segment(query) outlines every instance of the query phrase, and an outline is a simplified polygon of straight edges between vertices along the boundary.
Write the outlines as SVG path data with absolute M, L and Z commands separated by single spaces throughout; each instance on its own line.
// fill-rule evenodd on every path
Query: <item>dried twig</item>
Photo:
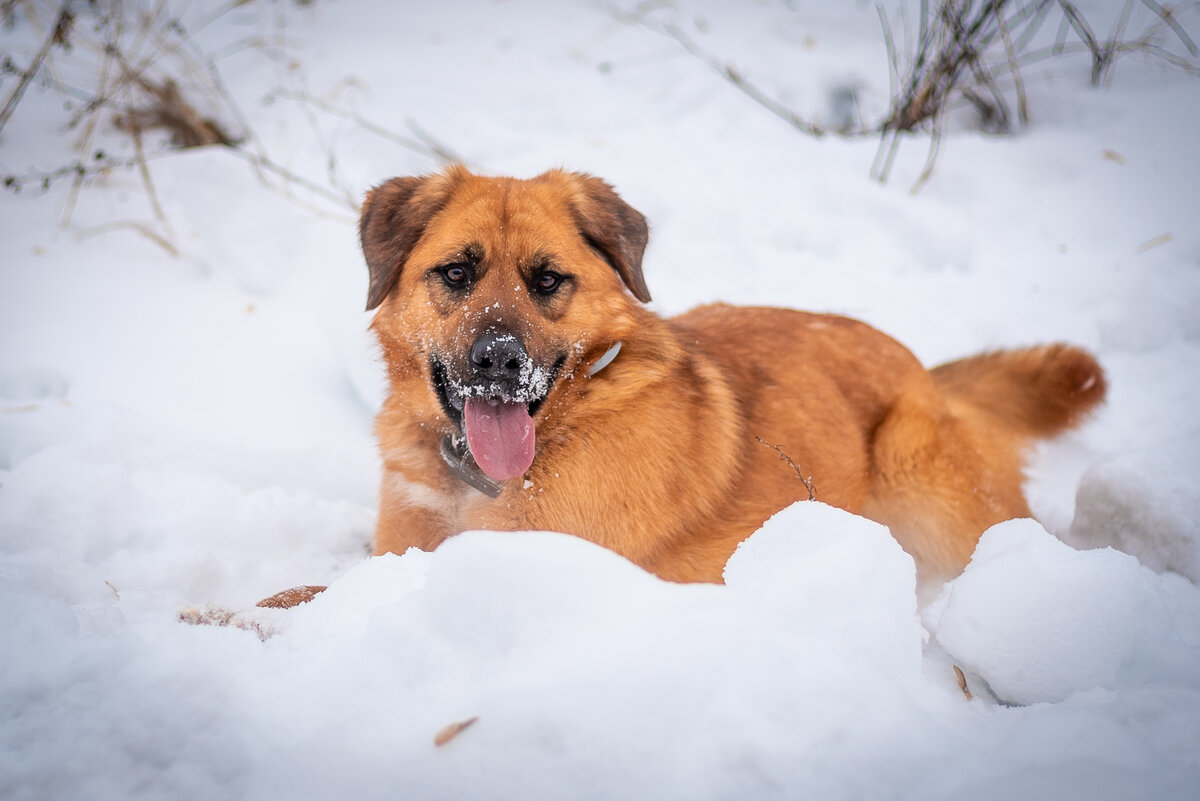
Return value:
M 131 132 L 135 145 L 135 157 L 139 173 L 154 215 L 160 225 L 165 230 L 167 242 L 176 237 L 160 202 L 146 161 L 141 129 L 135 127 Z
M 790 466 L 809 494 L 807 499 L 811 501 L 816 499 L 815 488 L 812 482 L 812 476 L 805 477 L 798 466 L 783 449 L 781 445 L 774 445 L 768 442 L 760 436 L 755 435 L 756 440 L 775 451 L 779 456 L 780 460 Z
M 298 187 L 308 192 L 356 214 L 360 206 L 353 198 L 348 198 L 277 163 L 264 156 L 253 154 L 239 148 L 234 148 L 228 152 L 264 173 L 274 175 L 284 180 L 285 186 Z M 269 182 L 265 182 L 266 186 L 280 192 L 308 210 L 321 216 L 335 217 L 295 196 L 290 191 L 276 189 Z
M 52 47 L 56 45 L 68 46 L 68 36 L 75 18 L 70 9 L 73 0 L 64 0 L 59 7 L 55 23 L 34 57 L 29 67 L 21 72 L 21 76 L 0 111 L 0 130 L 1 132 L 11 117 L 33 78 L 40 70 Z
M 180 253 L 176 246 L 168 239 L 158 232 L 149 224 L 137 221 L 116 221 L 87 229 L 79 234 L 79 240 L 87 239 L 119 230 L 130 230 L 148 239 L 160 247 L 172 257 L 179 257 Z
M 13 192 L 21 192 L 31 185 L 42 191 L 47 191 L 62 179 L 69 178 L 79 181 L 114 172 L 137 167 L 137 158 L 113 158 L 100 152 L 91 164 L 86 164 L 81 160 L 50 170 L 32 172 L 21 175 L 8 175 L 3 178 L 3 186 Z M 153 160 L 170 154 L 166 151 L 147 155 L 147 160 Z
M 679 26 L 669 22 L 663 23 L 654 22 L 648 14 L 641 14 L 636 18 L 639 23 L 650 30 L 673 39 L 689 53 L 704 62 L 739 90 L 773 114 L 806 135 L 821 137 L 827 132 L 823 127 L 805 120 L 782 104 L 773 99 L 738 71 L 733 65 L 723 62 L 713 54 L 701 46 Z
M 1016 57 L 1016 52 L 1010 35 L 1008 23 L 1002 15 L 998 21 L 1006 57 L 1014 84 L 1018 99 L 1018 117 L 1022 126 L 1028 125 L 1029 119 L 1028 101 L 1023 80 Z
M 442 143 L 435 137 L 423 129 L 413 118 L 409 118 L 405 120 L 410 130 L 429 151 L 444 164 L 460 163 L 467 164 L 466 160 Z
M 917 195 L 931 176 L 941 144 L 943 125 L 946 111 L 942 108 L 936 116 L 930 139 L 930 144 L 925 164 L 922 171 L 909 191 L 910 195 Z
M 2 180 L 3 187 L 18 193 L 31 186 L 46 192 L 55 184 L 64 179 L 71 179 L 74 185 L 79 187 L 86 186 L 88 182 L 114 173 L 132 169 L 140 169 L 141 161 L 147 163 L 172 156 L 177 152 L 171 149 L 145 153 L 142 157 L 114 158 L 102 153 L 89 164 L 81 160 L 51 170 L 4 176 Z M 286 185 L 297 187 L 357 214 L 359 204 L 348 200 L 318 183 L 312 181 L 265 157 L 250 153 L 242 148 L 229 148 L 225 152 L 248 163 L 257 169 L 283 179 Z M 323 216 L 342 219 L 289 193 L 289 198 L 311 212 Z M 268 184 L 268 188 L 277 189 L 273 185 Z
M 1135 41 L 1120 43 L 1113 48 L 1113 52 L 1117 54 L 1140 53 L 1154 58 L 1194 77 L 1200 77 L 1200 65 L 1174 53 L 1151 41 L 1140 39 Z M 1021 53 L 1018 58 L 1018 64 L 1029 65 L 1046 59 L 1081 53 L 1093 54 L 1086 43 L 1076 42 L 1049 46 Z
M 1193 57 L 1200 55 L 1200 50 L 1195 42 L 1187 33 L 1175 17 L 1174 11 L 1170 7 L 1164 6 L 1153 0 L 1141 0 L 1142 4 L 1153 11 L 1160 19 L 1164 25 L 1170 28 Z
M 899 145 L 898 133 L 884 128 L 881 132 L 880 143 L 869 173 L 881 183 L 885 183 L 889 174 Z M 891 27 L 883 4 L 876 4 L 876 10 L 881 22 L 889 70 L 889 97 L 896 97 L 900 78 L 900 64 Z M 922 13 L 922 21 L 926 14 Z
M 432 158 L 443 164 L 466 163 L 462 157 L 418 127 L 412 119 L 406 121 L 416 138 L 407 137 L 396 133 L 364 117 L 360 114 L 304 91 L 281 89 L 268 96 L 268 102 L 278 99 L 288 100 L 314 107 L 332 116 L 346 120 L 376 136 L 405 148 L 415 153 Z
M 898 151 L 900 140 L 900 133 L 895 131 L 886 130 L 881 135 L 880 144 L 869 174 L 881 183 L 886 183 Z

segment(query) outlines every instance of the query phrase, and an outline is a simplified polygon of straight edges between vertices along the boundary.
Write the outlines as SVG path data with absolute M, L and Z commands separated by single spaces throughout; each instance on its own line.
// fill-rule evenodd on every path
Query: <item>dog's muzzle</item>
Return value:
M 471 455 L 482 471 L 493 480 L 502 481 L 522 475 L 532 463 L 535 451 L 535 434 L 532 416 L 544 401 L 565 358 L 561 358 L 549 369 L 536 365 L 521 340 L 512 334 L 487 332 L 473 343 L 467 355 L 464 380 L 458 378 L 453 370 L 436 357 L 431 360 L 431 375 L 435 389 L 447 414 L 459 427 L 465 436 Z

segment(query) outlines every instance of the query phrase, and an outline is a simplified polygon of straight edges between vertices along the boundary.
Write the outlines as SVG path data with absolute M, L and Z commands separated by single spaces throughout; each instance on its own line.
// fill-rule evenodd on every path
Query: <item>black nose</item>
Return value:
M 491 380 L 515 379 L 530 359 L 523 345 L 516 337 L 506 334 L 485 334 L 473 344 L 470 354 L 471 364 L 479 375 Z

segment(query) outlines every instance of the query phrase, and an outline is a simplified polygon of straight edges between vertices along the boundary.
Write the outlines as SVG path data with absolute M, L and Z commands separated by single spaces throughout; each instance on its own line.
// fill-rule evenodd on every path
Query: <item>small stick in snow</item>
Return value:
M 75 18 L 70 10 L 71 0 L 65 0 L 59 8 L 54 26 L 34 57 L 29 67 L 21 73 L 18 82 L 7 98 L 0 112 L 0 131 L 4 128 L 23 96 L 29 84 L 39 71 L 54 45 L 58 45 L 70 50 L 68 37 Z
M 1140 255 L 1160 246 L 1170 243 L 1173 237 L 1170 231 L 1162 234 L 1144 242 L 1137 247 L 1135 252 Z
M 464 720 L 449 724 L 438 731 L 434 738 L 434 745 L 438 747 L 444 746 L 459 735 L 463 731 L 478 721 L 478 716 L 474 716 Z

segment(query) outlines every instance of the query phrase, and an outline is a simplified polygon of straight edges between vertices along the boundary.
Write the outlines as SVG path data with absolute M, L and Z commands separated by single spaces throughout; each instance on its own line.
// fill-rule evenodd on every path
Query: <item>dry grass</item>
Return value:
M 1169 8 L 1151 0 L 1127 0 L 1109 36 L 1099 37 L 1091 23 L 1070 0 L 944 0 L 935 7 L 922 0 L 917 20 L 918 32 L 902 57 L 893 27 L 879 6 L 893 79 L 893 92 L 889 112 L 880 125 L 881 149 L 872 173 L 883 182 L 888 176 L 901 134 L 924 130 L 932 132 L 929 158 L 912 191 L 918 191 L 931 174 L 938 150 L 945 116 L 957 108 L 970 107 L 976 114 L 980 128 L 995 133 L 1007 133 L 1030 122 L 1030 110 L 1022 69 L 1043 60 L 1083 53 L 1090 58 L 1090 82 L 1097 87 L 1110 75 L 1119 57 L 1138 54 L 1200 76 L 1197 46 Z M 1136 5 L 1150 10 L 1150 21 L 1132 36 L 1129 29 Z M 1033 47 L 1043 36 L 1048 22 L 1057 18 L 1058 26 L 1052 42 Z M 1183 53 L 1168 48 L 1169 38 Z
M 160 159 L 190 148 L 219 148 L 247 163 L 259 182 L 313 213 L 354 220 L 360 200 L 338 173 L 336 154 L 329 148 L 324 179 L 310 177 L 282 165 L 266 147 L 228 89 L 220 67 L 223 57 L 251 49 L 276 62 L 292 62 L 280 43 L 252 36 L 219 52 L 206 51 L 196 42 L 200 33 L 231 12 L 266 0 L 231 0 L 192 12 L 186 25 L 173 6 L 187 13 L 191 5 L 151 0 L 66 0 L 53 4 L 7 0 L 0 7 L 0 18 L 10 28 L 23 25 L 42 33 L 40 46 L 27 59 L 4 53 L 0 71 L 17 79 L 0 108 L 0 133 L 17 112 L 31 84 L 61 97 L 68 108 L 62 131 L 72 138 L 77 158 L 50 169 L 3 176 L 3 185 L 11 191 L 46 190 L 63 180 L 72 184 L 62 217 L 69 225 L 79 193 L 91 182 L 125 172 L 139 176 L 153 219 L 114 221 L 84 235 L 125 228 L 144 236 L 172 255 L 178 255 L 177 237 L 160 201 L 151 166 Z M 403 137 L 327 101 L 290 89 L 277 89 L 263 103 L 282 97 L 304 104 L 311 114 L 345 119 L 369 133 L 390 139 L 442 165 L 461 158 L 410 120 L 411 137 Z M 113 155 L 111 132 L 121 134 L 132 147 L 132 154 Z M 272 6 L 278 24 L 288 7 Z
M 1091 84 L 1099 86 L 1109 78 L 1120 57 L 1139 55 L 1200 77 L 1200 50 L 1173 9 L 1154 0 L 1126 0 L 1108 36 L 1101 36 L 1071 0 L 918 0 L 914 19 L 911 5 L 901 5 L 897 19 L 890 19 L 882 4 L 877 4 L 891 76 L 890 103 L 885 116 L 872 122 L 860 120 L 827 125 L 806 117 L 773 98 L 740 69 L 703 45 L 704 25 L 690 32 L 670 0 L 647 0 L 628 13 L 616 14 L 620 22 L 639 25 L 673 40 L 752 100 L 805 135 L 880 136 L 881 144 L 871 174 L 882 182 L 888 179 L 900 141 L 913 133 L 928 133 L 931 145 L 924 169 L 913 188 L 915 193 L 930 176 L 939 151 L 946 115 L 966 107 L 975 113 L 978 127 L 1000 135 L 1030 123 L 1031 112 L 1023 70 L 1042 61 L 1085 55 L 1089 60 Z M 857 109 L 857 97 L 848 104 Z
M 353 218 L 359 200 L 340 175 L 336 152 L 329 146 L 323 178 L 308 177 L 282 165 L 262 142 L 225 85 L 219 62 L 226 53 L 204 52 L 195 36 L 231 11 L 265 0 L 227 0 L 185 25 L 163 0 L 65 0 L 55 3 L 2 0 L 0 16 L 7 26 L 27 25 L 40 33 L 38 47 L 24 58 L 3 53 L 0 72 L 14 80 L 0 107 L 0 134 L 16 114 L 30 85 L 59 94 L 71 108 L 63 132 L 73 136 L 77 158 L 52 169 L 3 176 L 6 189 L 46 189 L 63 180 L 73 187 L 64 209 L 64 223 L 70 223 L 78 193 L 89 183 L 116 173 L 134 172 L 142 182 L 153 219 L 118 221 L 106 227 L 138 231 L 174 255 L 177 239 L 158 197 L 151 166 L 159 159 L 188 148 L 218 147 L 246 162 L 259 182 L 316 214 Z M 1084 55 L 1093 85 L 1104 84 L 1121 58 L 1136 54 L 1200 76 L 1197 45 L 1173 9 L 1154 0 L 1126 0 L 1111 31 L 1102 37 L 1071 0 L 917 0 L 917 14 L 891 20 L 878 5 L 892 80 L 888 113 L 871 123 L 856 118 L 827 125 L 804 117 L 770 95 L 751 76 L 703 45 L 704 26 L 682 24 L 670 0 L 649 0 L 617 18 L 668 37 L 761 107 L 806 135 L 880 136 L 880 148 L 870 173 L 880 181 L 887 181 L 900 143 L 915 133 L 930 136 L 926 165 L 912 190 L 917 192 L 933 172 L 947 115 L 964 107 L 973 111 L 981 128 L 1002 134 L 1029 123 L 1031 112 L 1023 71 L 1045 60 Z M 390 130 L 355 111 L 296 87 L 279 87 L 263 101 L 283 100 L 303 107 L 315 132 L 319 117 L 336 118 L 442 165 L 465 159 L 409 119 L 407 136 Z M 115 156 L 97 145 L 99 134 L 113 129 L 126 135 L 134 154 Z M 250 39 L 229 50 L 258 49 L 275 61 L 285 60 L 276 43 Z M 857 110 L 857 96 L 849 89 L 848 105 Z

